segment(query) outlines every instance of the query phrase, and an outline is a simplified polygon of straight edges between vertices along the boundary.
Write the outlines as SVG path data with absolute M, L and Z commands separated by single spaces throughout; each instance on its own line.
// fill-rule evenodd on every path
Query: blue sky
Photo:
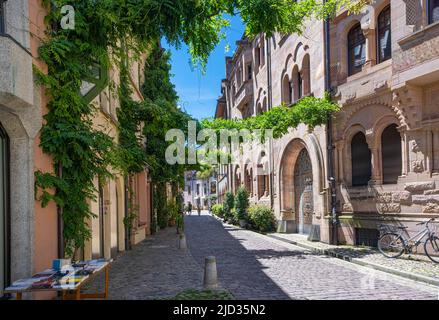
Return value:
M 186 46 L 182 46 L 180 50 L 171 47 L 165 42 L 162 43 L 163 47 L 171 50 L 172 56 L 172 81 L 175 85 L 178 94 L 180 98 L 180 105 L 189 113 L 196 118 L 200 119 L 214 116 L 216 106 L 216 102 L 221 93 L 221 81 L 225 76 L 225 57 L 232 55 L 236 47 L 235 42 L 241 38 L 244 31 L 244 26 L 239 16 L 231 18 L 231 26 L 226 30 L 227 36 L 216 48 L 212 53 L 207 64 L 206 72 L 204 75 L 198 70 L 191 70 L 190 57 Z M 226 47 L 228 43 L 231 49 L 226 53 Z

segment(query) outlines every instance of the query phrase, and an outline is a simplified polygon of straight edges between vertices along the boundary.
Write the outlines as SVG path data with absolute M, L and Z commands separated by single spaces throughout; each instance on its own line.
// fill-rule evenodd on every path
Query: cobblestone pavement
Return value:
M 433 278 L 439 280 L 439 264 L 434 263 L 424 256 L 411 254 L 409 255 L 404 255 L 397 259 L 389 259 L 382 255 L 379 251 L 372 248 L 364 247 L 342 246 L 338 246 L 330 245 L 318 242 L 313 242 L 307 241 L 306 236 L 295 234 L 283 234 L 275 233 L 271 235 L 277 237 L 303 244 L 309 247 L 314 247 L 318 249 L 328 250 L 341 255 L 376 264 L 396 270 Z
M 185 251 L 177 249 L 177 235 L 174 227 L 164 230 L 133 247 L 133 250 L 121 254 L 112 264 L 110 271 L 110 299 L 156 299 L 174 296 L 187 289 L 201 289 L 202 281 L 202 269 L 205 256 L 216 255 L 220 285 L 231 292 L 238 299 L 438 299 L 439 293 L 438 288 L 393 276 L 322 255 L 318 255 L 299 247 L 252 232 L 225 225 L 206 214 L 199 216 L 194 214 L 185 218 L 186 234 L 189 250 Z M 86 291 L 103 291 L 104 280 L 102 274 L 86 287 Z
M 216 256 L 219 280 L 222 286 L 230 291 L 238 299 L 438 299 L 439 288 L 426 285 L 356 265 L 334 258 L 316 254 L 299 247 L 252 232 L 225 225 L 208 215 L 190 216 L 186 218 L 185 225 L 189 249 L 192 255 L 201 267 L 205 257 L 211 255 Z
M 186 289 L 201 289 L 202 283 L 202 270 L 187 251 L 182 251 L 177 248 L 177 236 L 175 228 L 169 228 L 161 231 L 157 234 L 149 237 L 145 240 L 137 245 L 133 246 L 133 250 L 121 254 L 111 265 L 109 276 L 109 299 L 125 300 L 126 299 L 155 299 L 167 297 L 172 297 Z M 87 292 L 103 291 L 104 285 L 104 279 L 103 275 L 99 275 L 86 289 Z

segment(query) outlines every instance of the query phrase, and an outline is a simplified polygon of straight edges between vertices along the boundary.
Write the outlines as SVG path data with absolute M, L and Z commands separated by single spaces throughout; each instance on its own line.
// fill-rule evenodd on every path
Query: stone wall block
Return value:
M 407 191 L 414 193 L 422 193 L 427 190 L 435 189 L 435 182 L 433 181 L 429 181 L 431 182 L 422 182 L 406 183 L 404 189 Z
M 410 205 L 412 201 L 412 197 L 410 192 L 406 191 L 398 191 L 392 193 L 392 202 L 397 203 L 399 203 L 403 205 Z
M 439 195 L 413 195 L 412 198 L 414 204 L 425 205 L 429 203 L 439 203 Z
M 432 190 L 427 190 L 423 193 L 426 195 L 439 195 L 439 189 L 436 189 Z

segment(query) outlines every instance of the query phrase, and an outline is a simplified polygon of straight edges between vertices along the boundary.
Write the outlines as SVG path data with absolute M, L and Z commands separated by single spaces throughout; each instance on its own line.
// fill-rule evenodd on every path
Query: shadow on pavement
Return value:
M 185 221 L 185 232 L 189 249 L 192 255 L 202 268 L 206 256 L 216 256 L 218 276 L 220 283 L 224 288 L 229 290 L 238 299 L 290 299 L 290 297 L 269 277 L 264 273 L 265 266 L 262 264 L 264 259 L 280 259 L 284 257 L 293 257 L 297 259 L 305 259 L 310 254 L 300 250 L 294 251 L 289 250 L 279 251 L 264 248 L 266 244 L 265 240 L 261 240 L 261 249 L 255 248 L 253 243 L 247 248 L 242 245 L 246 240 L 238 237 L 234 237 L 231 233 L 239 230 L 225 226 L 220 222 L 208 215 L 200 216 L 186 216 Z

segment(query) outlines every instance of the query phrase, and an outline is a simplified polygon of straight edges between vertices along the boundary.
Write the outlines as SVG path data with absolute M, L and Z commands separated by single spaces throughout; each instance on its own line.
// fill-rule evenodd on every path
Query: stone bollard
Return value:
M 187 245 L 185 236 L 184 234 L 180 234 L 179 237 L 178 248 L 182 250 L 186 250 L 187 249 Z
M 216 259 L 214 256 L 210 256 L 205 258 L 205 267 L 204 274 L 203 285 L 205 289 L 216 289 L 218 286 L 217 272 L 216 263 Z

